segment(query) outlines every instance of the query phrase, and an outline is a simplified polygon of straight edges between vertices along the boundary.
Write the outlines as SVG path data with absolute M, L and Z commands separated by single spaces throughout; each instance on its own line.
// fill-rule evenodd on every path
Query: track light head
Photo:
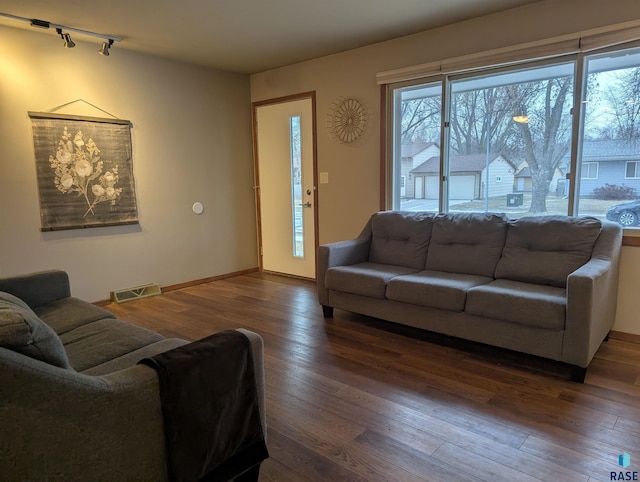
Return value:
M 109 50 L 110 48 L 113 44 L 113 39 L 109 39 L 108 41 L 103 42 L 102 46 L 99 50 L 100 55 L 107 56 L 111 55 Z
M 71 35 L 67 33 L 65 34 L 64 35 L 64 41 L 65 39 L 64 46 L 66 48 L 71 48 L 75 47 L 76 44 L 73 42 L 70 36 Z
M 64 47 L 67 48 L 74 48 L 76 44 L 75 44 L 71 38 L 70 34 L 66 33 L 63 34 L 62 29 L 57 27 L 56 31 L 64 41 Z

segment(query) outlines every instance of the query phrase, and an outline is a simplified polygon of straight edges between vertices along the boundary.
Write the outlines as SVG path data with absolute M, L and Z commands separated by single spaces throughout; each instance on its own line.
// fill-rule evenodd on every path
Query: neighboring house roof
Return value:
M 584 140 L 582 148 L 582 162 L 622 161 L 627 160 L 640 160 L 640 141 L 632 142 L 621 140 Z M 487 164 L 485 154 L 476 154 L 478 155 L 451 156 L 451 172 L 481 172 Z M 428 143 L 407 143 L 401 145 L 401 157 L 406 158 L 412 158 L 429 148 L 433 146 L 439 149 L 438 143 L 432 142 Z M 409 172 L 415 174 L 435 174 L 439 172 L 439 156 L 433 156 Z M 531 177 L 530 169 L 525 166 L 518 170 L 514 163 L 503 156 L 506 161 L 513 165 L 516 172 L 515 177 Z M 563 166 L 569 164 L 570 152 L 568 152 L 563 159 L 558 168 L 560 176 L 564 171 Z M 490 159 L 491 163 L 501 154 L 496 154 Z
M 485 154 L 476 154 L 472 155 L 456 155 L 450 156 L 450 173 L 463 172 L 480 172 L 485 169 L 487 160 Z M 430 158 L 409 172 L 415 174 L 439 174 L 440 162 L 438 155 Z M 500 157 L 512 166 L 515 172 L 516 167 L 513 163 L 500 154 L 492 154 L 489 161 L 491 163 Z
M 613 160 L 627 158 L 640 158 L 640 142 L 630 142 L 622 140 L 601 140 L 597 141 L 583 141 L 582 154 L 583 158 L 589 158 L 595 160 Z
M 516 178 L 525 177 L 531 177 L 531 171 L 529 167 L 525 167 L 516 172 L 515 176 Z
M 627 141 L 623 140 L 584 140 L 582 147 L 582 158 L 583 162 L 609 161 L 632 160 L 640 159 L 640 142 Z M 570 151 L 563 158 L 563 162 L 569 165 L 570 157 Z
M 403 143 L 401 146 L 401 158 L 408 158 L 413 157 L 430 147 L 434 146 L 439 148 L 438 144 L 433 142 L 428 143 Z

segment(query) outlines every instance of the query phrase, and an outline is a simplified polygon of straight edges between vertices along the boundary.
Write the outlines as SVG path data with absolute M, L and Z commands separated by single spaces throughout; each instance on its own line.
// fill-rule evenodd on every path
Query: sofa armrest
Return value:
M 0 417 L 3 421 L 3 436 L 0 441 L 0 459 L 3 463 L 3 475 L 9 480 L 88 480 L 168 480 L 158 379 L 154 370 L 145 366 L 135 366 L 106 377 L 93 377 L 49 365 L 0 347 Z
M 328 291 L 325 287 L 325 273 L 330 267 L 351 265 L 367 261 L 369 256 L 370 237 L 360 237 L 355 239 L 326 244 L 319 246 L 318 251 L 317 282 L 317 291 L 320 304 L 327 305 L 329 301 L 328 296 Z
M 0 444 L 0 458 L 3 476 L 10 480 L 145 480 L 168 481 L 166 450 L 159 383 L 156 371 L 144 365 L 137 365 L 103 376 L 89 376 L 49 365 L 0 347 L 0 418 L 3 422 Z M 251 340 L 261 409 L 261 418 L 266 421 L 263 367 L 262 340 L 258 334 L 241 330 Z
M 36 308 L 70 296 L 71 295 L 68 274 L 61 270 L 50 270 L 4 278 L 0 278 L 0 291 L 9 293 L 19 298 L 32 308 Z
M 593 256 L 590 261 L 568 276 L 567 287 L 567 315 L 563 345 L 562 361 L 585 368 L 587 367 L 604 339 L 613 326 L 616 315 L 620 256 L 622 232 L 619 227 L 609 226 L 603 230 L 593 251 Z

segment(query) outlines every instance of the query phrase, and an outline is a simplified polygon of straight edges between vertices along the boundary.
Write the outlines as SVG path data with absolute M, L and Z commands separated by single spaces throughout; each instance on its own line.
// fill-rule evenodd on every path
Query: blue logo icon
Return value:
M 639 471 L 632 471 L 626 470 L 624 471 L 620 471 L 610 472 L 610 480 L 623 481 L 639 481 Z M 630 465 L 630 454 L 624 452 L 618 456 L 618 465 L 624 469 L 627 469 Z

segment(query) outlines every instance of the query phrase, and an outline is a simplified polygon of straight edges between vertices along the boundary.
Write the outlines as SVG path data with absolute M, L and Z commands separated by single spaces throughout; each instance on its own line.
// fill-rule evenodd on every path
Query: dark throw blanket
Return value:
M 244 472 L 244 479 L 249 474 L 257 480 L 259 465 L 268 455 L 260 417 L 251 344 L 248 338 L 239 331 L 228 330 L 138 362 L 154 368 L 158 372 L 168 454 L 169 473 L 173 480 L 181 482 L 200 481 L 230 481 Z

